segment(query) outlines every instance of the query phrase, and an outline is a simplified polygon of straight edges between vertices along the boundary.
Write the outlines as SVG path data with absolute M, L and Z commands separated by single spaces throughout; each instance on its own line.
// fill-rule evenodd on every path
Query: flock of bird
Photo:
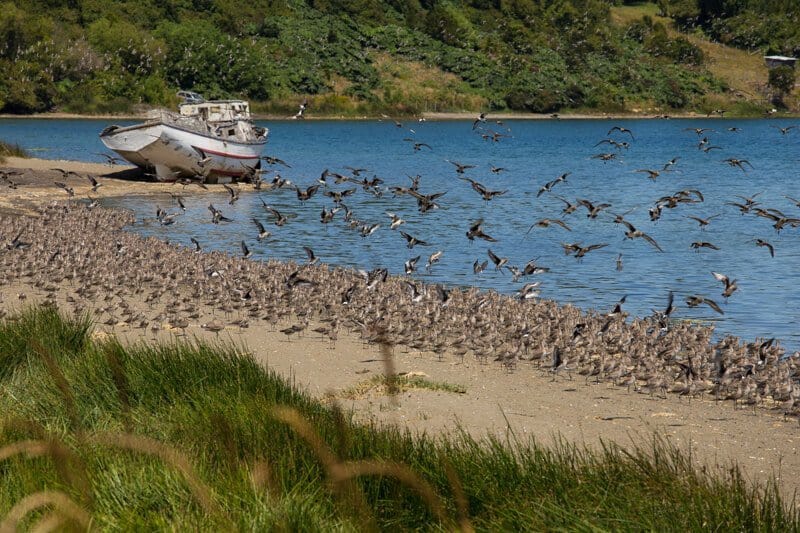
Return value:
M 395 232 L 408 249 L 429 245 L 429 239 L 403 230 L 400 197 L 411 197 L 422 215 L 443 206 L 448 191 L 425 192 L 419 174 L 405 184 L 387 185 L 382 178 L 365 176 L 367 169 L 348 166 L 346 174 L 324 169 L 313 185 L 299 186 L 274 171 L 291 165 L 275 156 L 265 156 L 266 169 L 258 172 L 251 186 L 263 206 L 263 218 L 253 217 L 253 237 L 240 239 L 240 255 L 205 250 L 200 238 L 192 237 L 190 248 L 121 231 L 135 221 L 130 214 L 73 201 L 44 209 L 36 220 L 6 219 L 1 233 L 6 241 L 2 282 L 24 279 L 57 301 L 60 295 L 77 310 L 88 309 L 106 323 L 159 331 L 165 322 L 182 331 L 194 324 L 212 331 L 267 322 L 289 336 L 312 332 L 334 341 L 343 327 L 358 334 L 366 341 L 445 355 L 497 361 L 510 371 L 529 361 L 558 378 L 570 378 L 575 374 L 649 393 L 708 394 L 740 404 L 773 406 L 788 414 L 800 415 L 800 353 L 788 354 L 775 338 L 744 342 L 729 336 L 715 341 L 711 327 L 676 319 L 674 292 L 665 293 L 665 307 L 645 317 L 629 319 L 624 296 L 607 312 L 580 309 L 539 298 L 541 282 L 529 280 L 549 271 L 535 259 L 517 267 L 488 247 L 486 261 L 476 260 L 472 268 L 477 276 L 492 262 L 496 271 L 507 271 L 522 284 L 513 295 L 422 282 L 415 277 L 422 254 L 403 261 L 404 276 L 391 276 L 387 267 L 359 270 L 325 265 L 309 246 L 304 246 L 305 262 L 250 261 L 252 240 L 263 241 L 300 214 L 281 212 L 263 198 L 290 188 L 301 207 L 317 194 L 324 194 L 334 205 L 323 207 L 318 220 L 323 226 L 339 221 L 366 239 L 380 228 Z M 664 252 L 659 243 L 604 201 L 570 200 L 555 194 L 571 176 L 566 172 L 542 184 L 536 196 L 551 196 L 564 204 L 561 215 L 542 218 L 529 225 L 528 233 L 554 227 L 564 232 L 572 231 L 566 217 L 584 208 L 587 220 L 603 217 L 622 227 L 625 240 L 643 240 L 654 254 Z M 776 230 L 800 225 L 800 220 L 759 203 L 757 194 L 731 202 L 743 213 L 770 220 Z M 704 202 L 703 192 L 692 188 L 658 198 L 648 213 L 652 221 L 658 220 L 663 211 Z M 448 159 L 455 172 L 453 188 L 464 182 L 487 203 L 509 192 L 487 186 L 466 175 L 474 166 Z M 243 185 L 225 185 L 229 205 L 220 207 L 208 202 L 209 224 L 224 225 L 234 220 Z M 395 207 L 383 222 L 358 219 L 354 201 L 360 197 L 390 200 Z M 635 141 L 634 131 L 615 126 L 599 144 L 608 144 L 618 150 L 596 158 L 610 162 Z M 174 212 L 157 207 L 154 222 L 165 226 L 180 223 L 189 193 L 172 195 Z M 498 241 L 486 232 L 483 218 L 465 224 L 466 243 Z M 488 118 L 482 114 L 473 124 L 473 131 L 496 143 L 511 131 L 498 121 L 502 134 L 487 127 Z M 563 251 L 580 261 L 588 254 L 611 243 L 564 243 Z M 714 271 L 709 274 L 720 283 L 720 296 L 726 300 L 736 296 L 738 283 L 726 274 Z M 702 294 L 687 294 L 683 300 L 688 307 L 704 305 L 718 314 L 725 312 L 716 300 Z M 657 168 L 636 170 L 655 180 L 663 173 L 674 172 L 679 156 Z M 65 173 L 56 185 L 73 199 L 69 181 L 89 178 Z M 437 249 L 427 256 L 426 271 L 441 261 L 447 251 Z M 746 173 L 747 160 L 734 159 L 724 162 Z M 689 245 L 695 249 L 715 249 L 714 243 L 698 240 Z M 703 229 L 716 215 L 703 218 L 690 216 Z M 702 150 L 709 132 L 696 130 Z M 775 253 L 770 243 L 760 238 L 755 244 Z M 199 323 L 206 309 L 213 313 L 213 320 Z M 189 180 L 185 186 L 206 185 Z M 619 254 L 616 268 L 624 268 Z M 275 174 L 266 180 L 260 174 Z
M 713 342 L 713 328 L 670 319 L 673 301 L 651 316 L 627 320 L 623 298 L 608 312 L 588 311 L 528 296 L 523 287 L 518 298 L 485 291 L 422 284 L 380 268 L 365 272 L 321 264 L 310 257 L 308 262 L 254 261 L 221 252 L 204 252 L 123 231 L 134 219 L 132 213 L 75 203 L 45 206 L 36 218 L 2 216 L 0 285 L 28 286 L 54 305 L 67 306 L 74 312 L 91 312 L 97 322 L 115 328 L 160 332 L 168 325 L 175 332 L 195 326 L 217 333 L 227 328 L 278 327 L 286 336 L 315 335 L 334 343 L 342 329 L 356 333 L 367 342 L 390 345 L 450 357 L 496 361 L 510 371 L 529 363 L 552 375 L 552 379 L 583 379 L 608 382 L 647 394 L 710 395 L 738 406 L 761 404 L 794 415 L 800 414 L 800 354 L 787 355 L 774 339 L 743 343 L 732 336 Z M 15 297 L 27 298 L 25 291 Z

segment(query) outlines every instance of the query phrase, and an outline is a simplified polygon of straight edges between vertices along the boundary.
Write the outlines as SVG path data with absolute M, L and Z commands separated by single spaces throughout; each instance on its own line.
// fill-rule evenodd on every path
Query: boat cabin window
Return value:
M 228 130 L 228 135 L 231 136 L 235 135 L 235 129 L 232 129 Z

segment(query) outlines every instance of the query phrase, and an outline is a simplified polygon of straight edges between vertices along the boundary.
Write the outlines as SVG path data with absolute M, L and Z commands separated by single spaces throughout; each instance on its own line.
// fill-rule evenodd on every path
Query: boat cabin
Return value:
M 196 117 L 206 122 L 230 122 L 250 119 L 250 112 L 248 102 L 240 100 L 222 100 L 218 101 L 210 101 L 199 103 L 184 103 L 179 106 L 181 116 L 190 117 Z

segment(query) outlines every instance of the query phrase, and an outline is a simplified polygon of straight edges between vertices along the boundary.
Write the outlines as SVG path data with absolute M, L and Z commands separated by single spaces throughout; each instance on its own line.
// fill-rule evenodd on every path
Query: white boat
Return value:
M 107 147 L 135 165 L 154 173 L 159 181 L 174 181 L 183 177 L 197 178 L 207 182 L 221 182 L 239 178 L 253 178 L 260 166 L 260 155 L 267 141 L 268 129 L 256 126 L 251 120 L 248 102 L 240 100 L 222 100 L 206 101 L 195 93 L 181 91 L 177 94 L 184 98 L 178 113 L 162 110 L 156 111 L 154 117 L 141 124 L 122 127 L 114 125 L 106 128 L 100 133 L 100 139 Z

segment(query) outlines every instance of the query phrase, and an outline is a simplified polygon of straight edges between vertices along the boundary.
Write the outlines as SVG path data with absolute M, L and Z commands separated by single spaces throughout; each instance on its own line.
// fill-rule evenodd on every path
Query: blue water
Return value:
M 525 281 L 542 280 L 542 297 L 606 312 L 624 295 L 628 295 L 624 309 L 633 315 L 645 315 L 664 307 L 669 290 L 676 294 L 676 317 L 714 322 L 718 334 L 734 334 L 749 340 L 759 337 L 777 337 L 791 349 L 800 349 L 800 269 L 800 227 L 774 231 L 771 220 L 751 214 L 741 215 L 738 208 L 727 204 L 757 194 L 758 207 L 778 209 L 790 217 L 800 216 L 800 209 L 783 196 L 800 197 L 800 128 L 783 135 L 775 126 L 789 126 L 787 120 L 669 120 L 505 121 L 509 131 L 494 123 L 485 125 L 510 136 L 487 142 L 472 130 L 472 121 L 410 122 L 398 129 L 392 121 L 318 121 L 265 123 L 272 131 L 264 153 L 284 159 L 292 168 L 274 167 L 281 175 L 304 188 L 314 184 L 324 168 L 349 175 L 344 166 L 366 167 L 366 177 L 380 176 L 385 186 L 410 186 L 408 175 L 421 175 L 422 193 L 447 192 L 439 201 L 441 209 L 419 214 L 414 198 L 385 193 L 379 198 L 360 189 L 345 201 L 357 219 L 382 226 L 368 238 L 345 226 L 340 211 L 331 225 L 320 224 L 320 211 L 333 206 L 331 199 L 319 193 L 302 206 L 293 190 L 242 194 L 241 200 L 231 207 L 226 194 L 186 198 L 187 211 L 173 226 L 160 226 L 155 219 L 156 206 L 177 211 L 169 196 L 106 200 L 106 204 L 134 209 L 139 219 L 133 230 L 190 246 L 192 236 L 206 248 L 240 254 L 240 240 L 245 240 L 257 259 L 306 260 L 302 246 L 310 246 L 324 263 L 367 269 L 382 266 L 401 274 L 405 260 L 421 254 L 415 278 L 452 285 L 481 287 L 512 295 Z M 0 139 L 19 143 L 39 157 L 102 162 L 104 149 L 97 136 L 108 121 L 72 120 L 0 120 Z M 551 271 L 514 282 L 509 272 L 496 272 L 492 264 L 479 276 L 473 275 L 472 262 L 487 260 L 487 248 L 520 268 L 531 258 Z M 663 210 L 661 220 L 650 222 L 648 210 L 658 198 L 686 189 L 700 189 L 706 201 Z M 579 198 L 613 205 L 594 219 L 587 218 L 584 207 L 564 217 L 556 193 L 572 202 Z M 464 174 L 493 189 L 509 192 L 485 203 L 447 160 L 476 165 Z M 662 254 L 641 239 L 625 240 L 623 225 L 613 223 L 613 214 L 619 214 L 660 243 Z M 388 210 L 408 221 L 399 228 L 431 244 L 408 249 L 398 230 L 389 230 Z M 609 244 L 579 260 L 564 254 L 561 243 Z M 723 317 L 705 306 L 689 309 L 683 300 L 694 293 L 716 300 L 726 312 Z M 610 136 L 631 146 L 618 151 L 607 144 L 594 147 L 615 124 L 630 128 L 636 139 L 616 131 Z M 721 284 L 710 275 L 713 270 L 738 279 L 739 291 L 724 303 Z M 464 236 L 472 221 L 484 218 L 483 230 L 499 242 L 470 241 Z M 284 227 L 276 227 L 263 209 L 259 197 L 282 213 L 296 215 Z M 532 223 L 544 217 L 563 219 L 573 231 L 554 226 L 527 231 Z M 717 149 L 706 153 L 696 147 L 701 137 L 689 129 L 703 126 L 717 131 L 703 133 Z M 234 222 L 213 226 L 207 207 L 210 201 Z M 674 157 L 680 157 L 673 169 L 652 181 L 640 169 L 660 169 Z M 571 173 L 565 182 L 537 197 L 540 186 L 565 172 Z M 260 219 L 274 235 L 258 243 L 252 217 Z M 427 274 L 424 267 L 428 254 L 443 249 L 443 259 Z M 717 216 L 704 231 L 686 216 Z M 690 243 L 707 240 L 721 249 L 693 251 Z M 749 161 L 745 172 L 722 161 L 730 157 Z M 754 243 L 758 237 L 775 246 L 775 258 Z M 617 159 L 604 163 L 592 155 L 617 152 Z M 415 152 L 407 137 L 432 146 Z M 618 272 L 614 263 L 621 252 L 624 267 Z M 490 173 L 490 165 L 508 168 L 499 174 Z M 342 190 L 356 185 L 332 185 L 331 189 Z

